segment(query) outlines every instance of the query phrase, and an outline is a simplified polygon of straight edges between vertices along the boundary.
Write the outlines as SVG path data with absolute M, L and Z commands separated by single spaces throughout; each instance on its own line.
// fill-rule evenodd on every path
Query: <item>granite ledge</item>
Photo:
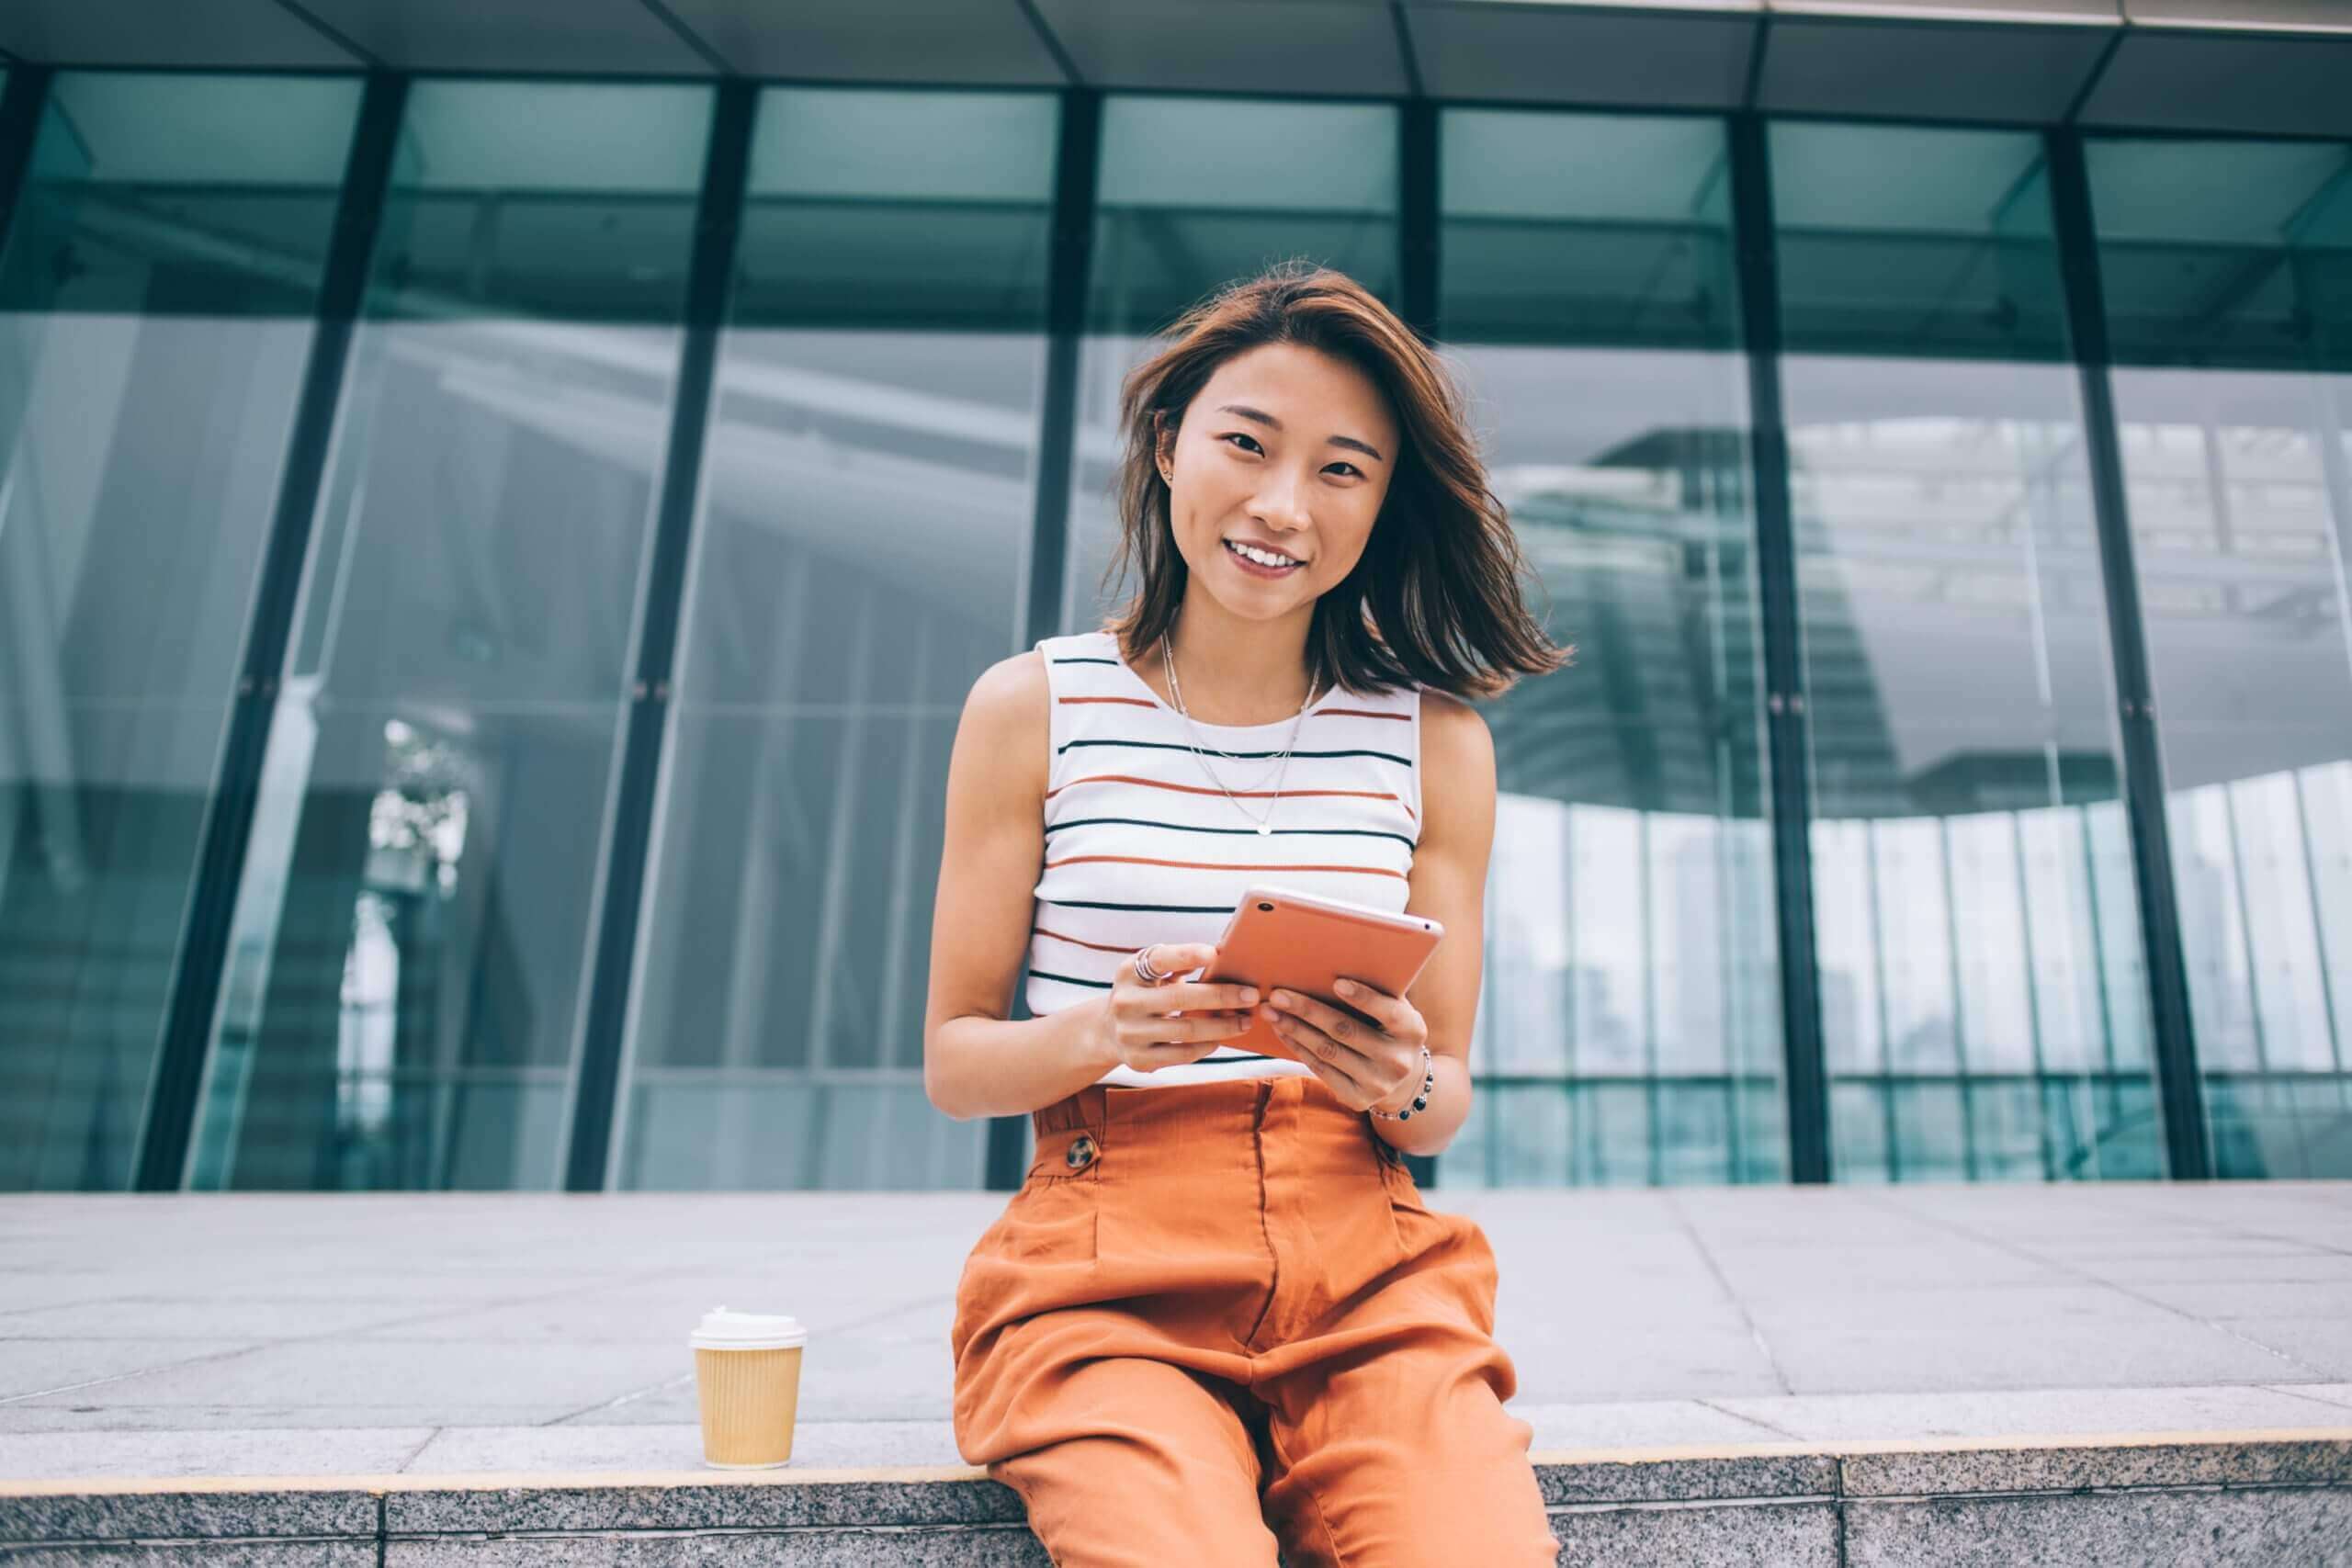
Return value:
M 552 1486 L 446 1487 L 391 1490 L 384 1495 L 386 1529 L 392 1537 L 456 1532 L 574 1532 L 982 1526 L 1026 1522 L 1023 1506 L 1014 1490 L 986 1476 L 886 1479 L 869 1476 L 808 1484 L 699 1480 L 674 1483 L 581 1484 L 575 1477 Z
M 270 1488 L 197 1491 L 180 1488 L 131 1491 L 104 1490 L 11 1494 L 0 1481 L 0 1547 L 20 1542 L 87 1541 L 169 1539 L 312 1540 L 375 1538 L 383 1519 L 382 1496 L 366 1489 L 340 1486 L 331 1491 Z
M 1533 1456 L 1539 1487 L 1547 1506 L 1825 1497 L 1834 1495 L 1838 1484 L 1837 1458 L 1822 1451 L 1706 1454 L 1686 1454 L 1670 1451 L 1587 1456 Z
M 2120 1443 L 2111 1438 L 2074 1442 L 2055 1440 L 2002 1446 L 1913 1446 L 1843 1453 L 1838 1461 L 1839 1490 L 1848 1497 L 1935 1496 L 2221 1486 L 2352 1485 L 2352 1434 L 2182 1434 Z

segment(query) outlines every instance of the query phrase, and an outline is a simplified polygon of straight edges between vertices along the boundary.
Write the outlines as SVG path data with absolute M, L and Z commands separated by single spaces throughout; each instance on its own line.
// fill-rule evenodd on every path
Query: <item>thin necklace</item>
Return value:
M 1208 763 L 1201 745 L 1187 745 L 1201 767 L 1244 818 L 1251 821 L 1261 837 L 1272 834 L 1271 825 L 1281 797 L 1280 785 L 1306 712 L 1311 707 L 1316 696 L 1316 683 L 1311 675 L 1309 694 L 1293 721 L 1290 737 L 1277 761 L 1273 789 L 1264 818 L 1256 818 L 1243 806 Z M 1195 740 L 1200 737 L 1182 698 L 1168 640 L 1164 632 L 1159 644 L 1174 705 Z M 1215 753 L 1230 761 L 1238 760 L 1231 754 L 1217 750 Z
M 1182 695 L 1181 682 L 1172 661 L 1172 655 L 1163 636 L 1161 642 L 1164 669 L 1167 674 L 1174 706 L 1187 720 L 1189 728 L 1193 721 Z M 1193 750 L 1206 769 L 1204 753 L 1229 761 L 1241 761 L 1246 753 L 1229 752 L 1207 744 L 1196 728 L 1192 728 L 1192 733 L 1201 743 Z M 1311 678 L 1309 692 L 1297 716 L 1294 716 L 1292 738 L 1293 745 L 1305 712 L 1311 710 L 1318 690 Z M 1264 783 L 1288 752 L 1278 755 L 1257 783 Z M 1208 770 L 1213 778 L 1216 776 L 1213 770 Z M 1243 726 L 1235 728 L 1263 728 Z

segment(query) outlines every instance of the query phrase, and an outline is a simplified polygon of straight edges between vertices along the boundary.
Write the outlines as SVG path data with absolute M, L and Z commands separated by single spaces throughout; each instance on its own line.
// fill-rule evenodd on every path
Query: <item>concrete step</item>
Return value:
M 2352 1425 L 2339 1427 L 1539 1450 L 1531 1455 L 1567 1563 L 1818 1565 L 2074 1563 L 2352 1564 Z M 141 1563 L 481 1565 L 547 1562 L 608 1564 L 1049 1564 L 1015 1494 L 967 1464 L 804 1468 L 796 1462 L 775 1471 L 619 1470 L 287 1475 L 103 1475 L 0 1480 L 0 1564 Z

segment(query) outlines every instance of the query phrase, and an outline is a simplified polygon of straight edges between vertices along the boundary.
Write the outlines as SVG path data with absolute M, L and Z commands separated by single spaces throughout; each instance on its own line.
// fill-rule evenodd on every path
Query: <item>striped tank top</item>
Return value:
M 1193 722 L 1202 742 L 1236 757 L 1206 759 L 1250 814 L 1227 798 L 1193 750 L 1188 722 L 1121 659 L 1116 634 L 1103 629 L 1039 640 L 1050 687 L 1050 768 L 1044 807 L 1045 851 L 1035 901 L 1023 998 L 1035 1017 L 1109 992 L 1114 977 L 1145 942 L 1216 942 L 1246 887 L 1259 882 L 1402 912 L 1419 826 L 1420 687 L 1366 696 L 1336 687 L 1319 695 L 1301 719 L 1277 805 L 1272 773 L 1294 720 L 1239 727 Z M 1103 1085 L 1144 1089 L 1202 1081 L 1312 1074 L 1305 1064 L 1224 1045 L 1199 1060 L 1142 1074 L 1121 1063 L 1095 1081 Z M 1253 824 L 1272 807 L 1272 833 L 1261 835 Z

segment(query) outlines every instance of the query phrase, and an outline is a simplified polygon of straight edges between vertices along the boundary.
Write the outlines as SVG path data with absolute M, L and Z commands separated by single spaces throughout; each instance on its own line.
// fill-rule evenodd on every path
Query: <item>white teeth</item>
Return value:
M 1226 541 L 1227 547 L 1248 558 L 1268 566 L 1280 567 L 1299 564 L 1290 558 L 1271 555 L 1231 541 Z

